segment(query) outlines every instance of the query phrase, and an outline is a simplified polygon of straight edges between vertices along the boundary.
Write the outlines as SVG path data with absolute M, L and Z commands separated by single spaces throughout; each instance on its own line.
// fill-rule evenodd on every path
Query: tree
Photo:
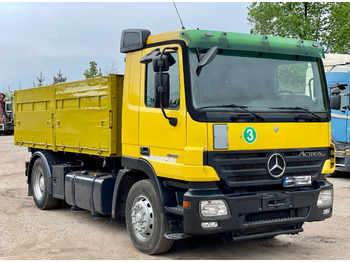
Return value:
M 37 84 L 37 86 L 33 80 L 33 87 L 39 86 L 37 87 L 43 86 L 43 83 L 45 79 L 46 78 L 42 76 L 42 72 L 41 70 L 40 74 L 41 75 L 36 77 L 38 82 Z
M 334 50 L 334 52 L 339 53 L 350 54 L 350 2 L 338 2 L 332 6 L 331 11 L 331 15 L 329 18 L 329 27 L 333 33 L 326 36 L 328 46 L 327 47 L 328 50 Z
M 118 66 L 116 62 L 117 61 L 112 61 L 112 65 L 110 66 L 106 66 L 105 71 L 104 71 L 106 75 L 113 74 L 117 74 L 118 72 L 119 67 Z
M 4 94 L 6 95 L 4 96 L 10 99 L 13 99 L 14 97 L 14 91 L 6 91 Z
M 337 53 L 350 53 L 350 3 L 348 2 L 267 2 L 262 2 L 258 3 L 252 3 L 248 8 L 248 21 L 252 26 L 251 33 L 254 34 L 268 35 L 317 41 L 323 46 L 326 52 Z
M 99 77 L 102 76 L 101 72 L 98 72 L 97 67 L 97 63 L 94 61 L 90 61 L 89 64 L 90 64 L 90 68 L 89 70 L 85 70 L 85 72 L 83 73 L 86 79 L 89 78 Z
M 14 97 L 14 91 L 11 91 L 11 89 L 9 85 L 8 87 L 8 91 L 7 91 L 4 93 L 5 97 L 9 99 L 13 99 Z
M 62 82 L 66 82 L 67 78 L 68 77 L 63 77 L 63 75 L 60 69 L 59 70 L 58 74 L 57 72 L 57 77 L 55 76 L 53 76 L 53 84 L 62 83 Z

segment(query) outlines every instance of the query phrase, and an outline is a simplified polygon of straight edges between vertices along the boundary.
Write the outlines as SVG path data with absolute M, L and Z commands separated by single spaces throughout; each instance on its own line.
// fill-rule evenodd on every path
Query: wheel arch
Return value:
M 43 162 L 45 167 L 48 171 L 49 187 L 49 193 L 52 194 L 53 192 L 52 170 L 52 165 L 57 163 L 59 162 L 63 162 L 62 158 L 53 152 L 49 151 L 35 151 L 32 155 L 28 165 L 27 171 L 28 187 L 28 195 L 32 197 L 33 193 L 30 184 L 31 186 L 31 181 L 32 171 L 35 161 L 40 158 Z
M 150 179 L 154 185 L 157 190 L 156 194 L 160 200 L 162 207 L 164 213 L 164 206 L 170 206 L 174 204 L 175 197 L 175 193 L 164 186 L 163 181 L 156 174 L 152 166 L 148 161 L 144 159 L 140 159 L 129 157 L 122 157 L 122 165 L 126 168 L 119 170 L 117 178 L 115 185 L 113 196 L 112 207 L 112 217 L 115 218 L 120 215 L 124 217 L 125 213 L 126 198 L 133 184 L 141 180 L 146 179 Z

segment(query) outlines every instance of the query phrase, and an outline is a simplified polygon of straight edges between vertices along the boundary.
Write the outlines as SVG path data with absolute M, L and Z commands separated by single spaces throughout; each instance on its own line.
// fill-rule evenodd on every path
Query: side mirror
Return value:
M 340 89 L 341 90 L 345 90 L 347 88 L 347 84 L 341 84 L 338 83 L 334 84 L 328 87 L 332 90 L 336 88 Z
M 156 73 L 155 76 L 155 105 L 156 109 L 161 107 L 161 101 L 164 108 L 169 108 L 170 92 L 170 80 L 169 73 Z
M 163 55 L 161 58 L 161 60 L 159 57 L 155 57 L 153 60 L 153 68 L 154 72 L 160 72 L 160 71 L 164 72 L 169 70 L 169 60 L 167 55 Z
M 179 48 L 175 47 L 165 47 L 159 57 L 158 56 L 152 59 L 153 63 L 153 69 L 155 73 L 156 71 L 155 78 L 155 108 L 160 107 L 164 117 L 169 121 L 169 124 L 175 127 L 177 124 L 177 117 L 168 117 L 163 109 L 169 107 L 170 99 L 170 77 L 168 73 L 163 73 L 163 71 L 168 71 L 170 66 L 176 62 L 169 52 L 165 55 L 165 50 L 170 50 L 175 51 Z
M 210 48 L 206 53 L 199 63 L 197 67 L 196 72 L 197 76 L 199 76 L 203 67 L 210 63 L 215 57 L 217 53 L 218 49 L 218 46 L 213 46 L 215 47 Z
M 170 93 L 169 74 L 167 73 L 156 73 L 155 76 L 155 108 L 160 107 L 162 111 L 163 115 L 169 122 L 169 124 L 175 127 L 177 124 L 177 118 L 175 117 L 168 117 L 163 109 L 169 107 Z
M 141 58 L 140 63 L 145 64 L 147 64 L 153 61 L 154 59 L 155 58 L 161 54 L 159 48 L 157 48 L 151 51 L 151 52 L 147 54 L 143 57 Z
M 338 87 L 333 87 L 331 90 L 330 104 L 331 108 L 332 109 L 336 110 L 340 110 L 341 99 L 340 94 L 341 91 L 340 90 Z

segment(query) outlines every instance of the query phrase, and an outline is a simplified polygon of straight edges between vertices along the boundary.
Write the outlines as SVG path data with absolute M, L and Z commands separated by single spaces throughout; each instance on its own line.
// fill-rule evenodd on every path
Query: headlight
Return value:
M 205 217 L 211 217 L 224 216 L 228 215 L 228 209 L 225 201 L 223 200 L 202 200 L 204 201 L 200 201 L 200 211 L 202 216 Z
M 202 228 L 217 228 L 218 226 L 218 222 L 202 222 L 201 224 Z
M 328 189 L 320 192 L 317 202 L 317 206 L 318 208 L 322 208 L 331 207 L 333 203 L 333 189 Z

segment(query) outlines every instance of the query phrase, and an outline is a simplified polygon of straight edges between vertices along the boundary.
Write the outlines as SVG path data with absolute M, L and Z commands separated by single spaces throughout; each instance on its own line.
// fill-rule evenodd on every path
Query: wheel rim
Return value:
M 43 196 L 43 192 L 45 187 L 44 176 L 42 171 L 39 167 L 35 172 L 34 174 L 33 185 L 34 194 L 36 198 L 36 199 L 40 200 Z
M 152 206 L 150 202 L 146 197 L 142 196 L 139 196 L 134 202 L 133 206 L 131 210 L 131 217 L 133 229 L 137 237 L 141 240 L 146 240 L 150 238 L 153 232 L 154 226 L 154 219 L 153 210 Z

